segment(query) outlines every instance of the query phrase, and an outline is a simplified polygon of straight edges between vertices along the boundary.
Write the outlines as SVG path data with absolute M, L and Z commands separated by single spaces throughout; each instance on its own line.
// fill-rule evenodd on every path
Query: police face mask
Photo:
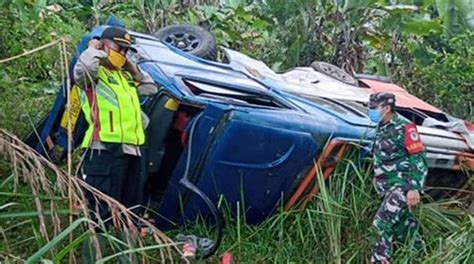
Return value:
M 102 41 L 102 48 L 108 55 L 107 59 L 111 66 L 112 66 L 117 69 L 121 69 L 125 64 L 126 62 L 126 58 L 122 53 L 118 51 L 120 48 L 118 45 L 111 41 L 107 39 Z
M 121 54 L 121 53 L 116 51 L 112 49 L 109 49 L 108 52 L 108 59 L 109 61 L 115 68 L 120 69 L 125 65 L 126 61 L 126 57 Z

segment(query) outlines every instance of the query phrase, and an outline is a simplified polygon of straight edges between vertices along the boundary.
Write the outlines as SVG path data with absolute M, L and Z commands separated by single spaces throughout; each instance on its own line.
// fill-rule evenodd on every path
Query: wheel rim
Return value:
M 175 33 L 166 37 L 165 42 L 181 50 L 188 52 L 195 50 L 200 44 L 201 43 L 199 39 L 195 36 L 191 34 L 187 33 Z
M 341 72 L 342 71 L 337 68 L 334 68 L 332 65 L 320 64 L 321 68 L 323 72 L 330 76 L 332 76 L 340 80 L 348 82 L 350 80 L 346 74 Z

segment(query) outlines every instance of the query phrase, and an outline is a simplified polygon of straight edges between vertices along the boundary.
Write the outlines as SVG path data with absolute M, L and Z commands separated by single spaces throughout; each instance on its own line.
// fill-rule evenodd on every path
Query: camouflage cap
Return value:
M 369 108 L 375 108 L 379 106 L 380 105 L 390 105 L 395 106 L 395 100 L 396 102 L 395 95 L 391 93 L 382 92 L 378 92 L 370 95 L 369 104 Z

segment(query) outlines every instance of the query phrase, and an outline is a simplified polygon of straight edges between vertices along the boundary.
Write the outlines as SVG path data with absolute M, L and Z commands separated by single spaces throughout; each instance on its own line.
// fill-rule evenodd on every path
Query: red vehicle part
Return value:
M 343 140 L 333 139 L 328 145 L 320 156 L 315 164 L 311 168 L 299 185 L 294 193 L 289 199 L 285 205 L 285 210 L 289 210 L 299 202 L 301 202 L 300 208 L 304 208 L 309 201 L 316 195 L 319 193 L 319 187 L 317 183 L 317 173 L 322 172 L 322 173 L 325 182 L 331 175 L 335 168 L 337 162 L 352 146 Z
M 372 93 L 381 92 L 389 92 L 395 94 L 396 98 L 396 102 L 397 106 L 408 108 L 415 108 L 432 112 L 437 113 L 443 113 L 441 110 L 408 93 L 406 90 L 399 86 L 392 83 L 388 83 L 374 80 L 366 79 L 359 79 L 366 88 L 370 89 Z M 466 169 L 474 170 L 474 153 L 463 152 L 456 155 L 456 160 L 452 168 L 454 170 L 460 171 Z M 465 125 L 469 132 L 474 133 L 474 125 L 468 121 L 464 121 Z
M 472 133 L 474 133 L 474 124 L 470 123 L 472 122 L 466 121 L 465 122 L 466 128 Z
M 443 112 L 439 109 L 410 94 L 403 88 L 395 84 L 372 80 L 366 79 L 359 79 L 367 88 L 371 90 L 372 93 L 383 92 L 389 92 L 395 94 L 396 98 L 396 105 L 402 107 L 411 108 L 415 108 L 432 112 L 437 113 L 441 113 Z
M 474 154 L 470 153 L 461 153 L 456 156 L 457 161 L 453 167 L 454 170 L 458 170 L 458 171 L 467 169 L 470 170 L 474 171 Z

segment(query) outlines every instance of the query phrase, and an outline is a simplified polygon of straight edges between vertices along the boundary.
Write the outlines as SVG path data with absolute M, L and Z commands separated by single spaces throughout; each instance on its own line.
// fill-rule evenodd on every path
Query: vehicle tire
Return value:
M 152 35 L 164 42 L 169 44 L 191 54 L 207 60 L 216 60 L 217 54 L 217 48 L 215 39 L 211 33 L 202 27 L 184 24 L 182 25 L 174 25 L 165 27 L 160 29 L 154 33 Z
M 451 197 L 456 196 L 459 192 L 455 189 L 463 189 L 467 182 L 469 178 L 466 174 L 460 171 L 455 171 L 439 169 L 430 169 L 427 176 L 425 186 L 427 190 L 427 193 L 432 199 L 437 200 Z
M 320 72 L 338 80 L 347 84 L 356 86 L 358 85 L 358 81 L 349 74 L 342 69 L 332 64 L 324 62 L 316 61 L 314 61 L 310 66 L 316 71 Z

